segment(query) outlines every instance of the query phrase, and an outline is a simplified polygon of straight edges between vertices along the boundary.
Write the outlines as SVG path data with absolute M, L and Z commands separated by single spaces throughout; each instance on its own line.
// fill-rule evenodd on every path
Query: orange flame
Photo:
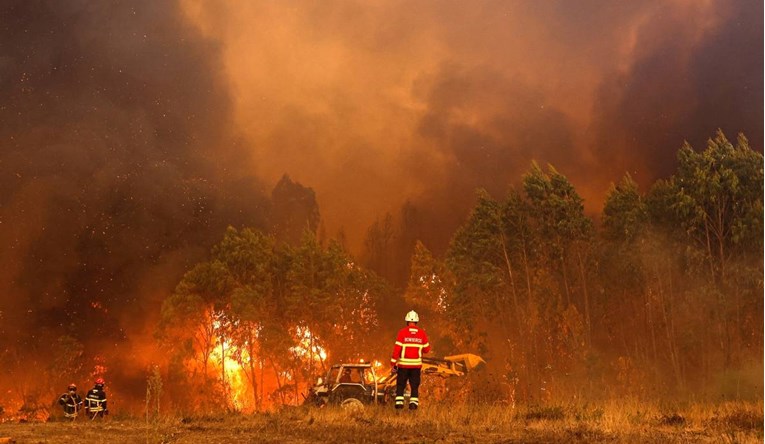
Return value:
M 217 377 L 225 388 L 231 407 L 240 411 L 254 411 L 257 407 L 254 400 L 252 384 L 250 380 L 253 376 L 248 373 L 248 369 L 244 367 L 250 362 L 257 362 L 256 372 L 262 374 L 263 370 L 258 356 L 249 356 L 248 352 L 238 347 L 228 338 L 219 320 L 213 320 L 213 327 L 217 344 L 211 352 L 210 359 L 213 370 L 217 373 Z M 296 327 L 294 331 L 296 343 L 290 350 L 296 357 L 310 365 L 317 365 L 329 358 L 326 350 L 318 344 L 314 335 L 307 327 Z M 279 372 L 279 376 L 287 381 L 293 380 L 293 376 L 290 370 Z
M 220 346 L 215 348 L 211 355 L 211 360 L 218 369 L 223 371 L 224 376 L 222 382 L 227 391 L 232 405 L 235 410 L 249 410 L 253 407 L 247 394 L 249 388 L 245 370 L 237 360 L 231 357 L 239 350 L 226 339 L 222 339 Z

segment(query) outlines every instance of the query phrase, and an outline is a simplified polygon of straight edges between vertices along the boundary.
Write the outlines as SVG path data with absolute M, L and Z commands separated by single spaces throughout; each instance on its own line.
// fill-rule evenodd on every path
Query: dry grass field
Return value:
M 5 436 L 17 443 L 64 443 L 71 442 L 104 443 L 296 443 L 323 442 L 378 443 L 395 442 L 418 443 L 464 443 L 561 442 L 625 442 L 656 443 L 679 442 L 714 442 L 745 443 L 763 442 L 763 402 L 737 403 L 669 405 L 652 405 L 630 402 L 603 404 L 513 408 L 505 406 L 479 406 L 431 404 L 412 414 L 408 411 L 396 412 L 389 407 L 370 407 L 354 412 L 333 408 L 316 409 L 305 407 L 284 409 L 279 412 L 250 415 L 236 414 L 204 417 L 166 418 L 147 425 L 145 420 L 113 417 L 104 421 L 67 423 L 61 422 L 0 424 L 0 443 Z

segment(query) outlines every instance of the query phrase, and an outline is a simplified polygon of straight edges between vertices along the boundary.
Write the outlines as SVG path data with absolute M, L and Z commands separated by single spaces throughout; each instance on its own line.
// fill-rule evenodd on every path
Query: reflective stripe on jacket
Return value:
M 70 395 L 69 393 L 65 393 L 60 396 L 58 401 L 63 407 L 65 414 L 65 416 L 69 417 L 76 416 L 76 412 L 82 407 L 83 402 L 81 398 L 78 394 Z
M 422 364 L 422 355 L 430 351 L 430 346 L 425 331 L 415 326 L 410 327 L 408 326 L 401 329 L 398 333 L 394 347 L 391 360 L 391 365 L 395 365 L 402 368 L 421 368 Z
M 98 412 L 103 411 L 107 409 L 107 400 L 106 395 L 104 391 L 93 388 L 94 389 L 89 390 L 86 396 L 85 400 L 86 406 L 89 412 Z

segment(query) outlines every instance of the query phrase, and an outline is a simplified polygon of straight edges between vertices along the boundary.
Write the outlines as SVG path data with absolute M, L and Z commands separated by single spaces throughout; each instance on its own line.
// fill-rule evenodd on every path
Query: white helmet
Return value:
M 419 322 L 419 317 L 417 313 L 413 310 L 407 313 L 405 319 L 406 322 Z

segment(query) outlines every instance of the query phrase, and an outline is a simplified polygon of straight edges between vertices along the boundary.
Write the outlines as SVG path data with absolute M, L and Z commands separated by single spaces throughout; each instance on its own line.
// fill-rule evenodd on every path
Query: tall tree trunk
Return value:
M 522 249 L 525 272 L 527 291 L 527 298 L 530 300 L 532 296 L 531 275 L 528 261 L 526 245 L 525 240 L 524 240 Z
M 566 299 L 566 306 L 564 309 L 568 307 L 571 303 L 569 283 L 567 271 L 567 258 L 566 249 L 562 245 L 562 239 L 558 235 L 556 245 L 560 248 L 560 252 L 559 259 L 561 264 L 561 268 L 563 280 Z
M 313 333 L 309 330 L 309 377 L 308 375 L 309 381 L 313 380 L 314 370 L 314 337 Z
M 527 292 L 526 305 L 526 317 L 524 320 L 524 326 L 528 340 L 524 342 L 526 353 L 524 353 L 525 361 L 523 364 L 523 374 L 525 386 L 523 402 L 528 405 L 531 388 L 531 370 L 533 364 L 535 366 L 538 359 L 538 348 L 535 328 L 532 325 L 529 318 L 532 312 L 534 301 L 531 280 L 531 274 L 527 252 L 526 238 L 522 239 L 522 255 Z
M 214 327 L 214 320 L 211 313 L 207 311 L 206 316 L 210 316 L 205 320 L 205 324 L 201 328 L 201 334 L 197 330 L 197 334 L 194 336 L 194 340 L 201 349 L 202 354 L 203 374 L 203 380 L 206 385 L 210 376 L 208 375 L 210 357 L 215 347 L 214 340 L 214 336 L 215 332 Z
M 517 293 L 511 263 L 507 252 L 506 241 L 504 234 L 502 234 L 501 239 L 503 254 L 509 278 L 513 300 L 514 311 L 515 317 L 515 322 L 517 326 L 520 321 L 520 317 L 519 310 Z
M 646 315 L 651 341 L 651 346 L 653 354 L 652 359 L 652 366 L 655 370 L 658 363 L 658 356 L 656 338 L 655 329 L 652 312 L 653 312 L 653 292 L 650 288 L 646 294 L 646 301 L 645 305 Z
M 672 307 L 673 296 L 671 293 L 671 282 L 669 283 L 670 291 L 668 299 L 661 280 L 660 278 L 659 285 L 660 306 L 665 328 L 665 333 L 667 340 L 667 350 L 672 368 L 674 378 L 678 387 L 683 388 L 684 383 L 680 369 L 679 360 L 676 344 L 676 340 L 674 332 L 674 319 Z M 671 271 L 668 279 L 671 280 Z M 670 300 L 666 304 L 666 299 Z
M 294 386 L 294 390 L 295 402 L 297 403 L 300 397 L 299 392 L 299 370 L 300 370 L 299 366 L 300 360 L 298 355 L 293 351 L 293 360 L 294 364 L 292 368 Z
M 316 354 L 318 355 L 322 370 L 322 375 L 326 374 L 327 370 L 325 362 L 325 360 L 322 356 L 321 353 Z
M 710 268 L 710 278 L 712 279 L 712 283 L 715 283 L 716 281 L 714 262 L 714 256 L 711 243 L 710 227 L 709 226 L 708 218 L 705 215 L 704 220 L 705 236 L 708 260 Z
M 569 284 L 568 279 L 566 267 L 566 260 L 565 256 L 562 252 L 560 258 L 561 262 L 562 270 L 566 300 L 566 307 L 568 307 L 571 303 Z
M 582 279 L 583 294 L 584 298 L 585 319 L 587 331 L 587 343 L 588 347 L 591 346 L 591 326 L 590 305 L 588 288 L 585 270 L 582 257 L 580 252 L 577 252 L 578 259 L 581 279 Z
M 251 377 L 251 384 L 253 391 L 253 407 L 257 408 L 258 402 L 258 388 L 256 371 L 254 349 L 254 341 L 250 337 L 248 355 L 249 360 L 248 365 Z
M 264 366 L 264 360 L 262 357 L 259 359 L 260 379 L 260 395 L 257 401 L 257 409 L 260 413 L 262 410 L 264 395 L 264 375 L 265 371 Z
M 209 349 L 205 348 L 202 353 L 203 355 L 202 359 L 203 363 L 203 380 L 206 385 L 208 378 L 208 370 L 210 355 Z
M 723 198 L 717 208 L 717 223 L 715 230 L 718 241 L 719 258 L 720 278 L 721 282 L 725 283 L 726 277 L 726 267 L 725 246 L 724 242 L 726 234 L 725 221 L 725 214 L 727 207 L 727 199 Z
M 299 372 L 299 368 L 294 368 L 293 370 L 294 382 L 294 397 L 296 405 L 299 401 L 300 396 L 299 389 L 299 378 L 298 374 Z
M 277 386 L 277 390 L 280 396 L 282 405 L 286 404 L 285 403 L 284 393 L 283 393 L 281 380 L 278 369 L 273 359 L 271 357 L 269 360 L 271 363 L 276 378 Z
M 231 398 L 230 389 L 227 384 L 226 380 L 225 363 L 225 352 L 224 341 L 222 337 L 220 338 L 221 358 L 221 379 L 223 387 L 227 397 L 227 403 Z

